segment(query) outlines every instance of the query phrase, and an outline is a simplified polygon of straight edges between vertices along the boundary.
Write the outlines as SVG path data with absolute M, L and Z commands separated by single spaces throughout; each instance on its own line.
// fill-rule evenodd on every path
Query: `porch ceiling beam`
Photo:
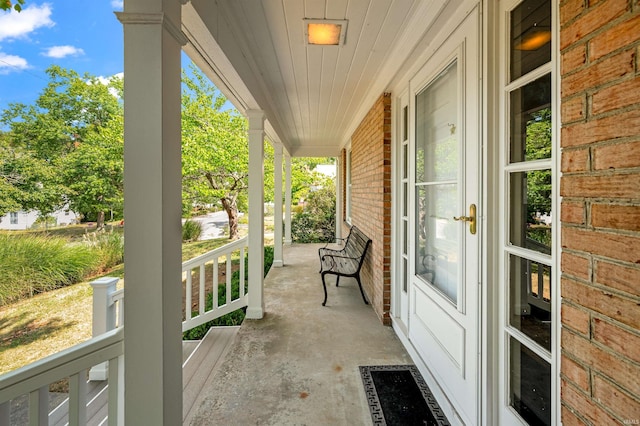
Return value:
M 127 424 L 177 425 L 182 422 L 181 286 L 181 218 L 181 134 L 180 125 L 181 75 L 180 62 L 181 46 L 185 40 L 180 30 L 180 3 L 176 0 L 127 0 L 124 12 L 117 15 L 124 27 L 124 69 L 126 77 L 124 92 L 126 98 L 125 111 L 124 175 L 125 257 L 126 268 L 124 341 L 125 345 L 125 420 Z

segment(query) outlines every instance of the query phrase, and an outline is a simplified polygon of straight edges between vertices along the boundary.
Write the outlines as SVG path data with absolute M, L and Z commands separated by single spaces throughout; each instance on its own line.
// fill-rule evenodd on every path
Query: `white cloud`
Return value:
M 45 3 L 40 6 L 35 5 L 29 6 L 19 13 L 14 10 L 10 12 L 0 13 L 0 41 L 7 39 L 12 39 L 25 37 L 30 33 L 41 27 L 51 27 L 56 24 L 50 19 L 51 13 L 51 8 L 49 4 Z
M 64 45 L 60 46 L 54 46 L 47 49 L 42 55 L 53 58 L 63 58 L 69 56 L 76 56 L 83 55 L 84 53 L 83 49 L 68 45 Z
M 24 70 L 30 68 L 25 58 L 13 55 L 8 55 L 0 52 L 0 74 L 7 74 L 11 72 Z
M 110 83 L 111 79 L 118 78 L 122 79 L 124 75 L 123 71 L 121 73 L 114 74 L 116 75 L 106 77 L 102 76 L 98 76 L 97 78 L 98 82 L 106 86 Z M 118 92 L 115 88 L 111 87 L 113 88 L 109 88 L 109 93 L 111 93 L 114 97 L 118 97 L 119 96 Z
M 122 9 L 124 5 L 124 1 L 122 0 L 112 0 L 111 2 L 111 6 L 115 9 Z

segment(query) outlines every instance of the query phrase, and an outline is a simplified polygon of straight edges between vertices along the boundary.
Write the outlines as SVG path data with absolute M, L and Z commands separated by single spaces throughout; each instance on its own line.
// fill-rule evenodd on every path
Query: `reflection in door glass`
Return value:
M 525 334 L 541 346 L 549 351 L 551 350 L 551 310 L 552 306 L 551 295 L 551 267 L 535 261 L 510 254 L 509 268 L 510 272 L 510 302 L 509 306 L 510 316 L 510 325 Z
M 418 186 L 416 196 L 417 204 L 416 208 L 417 218 L 416 231 L 417 235 L 416 244 L 416 274 L 439 290 L 452 301 L 456 304 L 457 298 L 458 266 L 458 240 L 461 227 L 452 218 L 456 214 L 457 198 L 457 184 L 440 184 L 427 186 Z
M 551 124 L 551 74 L 546 75 L 511 92 L 510 97 L 511 119 L 510 148 L 510 163 L 551 158 L 552 129 Z
M 510 339 L 510 404 L 529 425 L 551 425 L 551 365 L 512 337 Z
M 526 172 L 515 172 L 510 174 L 510 242 L 514 245 L 547 254 L 551 255 L 552 233 L 552 220 L 551 201 L 552 181 L 551 170 L 535 170 Z
M 551 60 L 551 2 L 547 0 L 525 0 L 511 12 L 511 82 Z
M 415 157 L 416 179 L 416 251 L 415 255 L 416 273 L 420 278 L 433 286 L 453 302 L 457 304 L 458 290 L 458 271 L 460 247 L 459 241 L 461 226 L 453 221 L 453 217 L 459 215 L 459 155 L 460 133 L 459 124 L 458 71 L 457 60 L 454 60 L 416 96 L 416 152 Z
M 416 97 L 416 183 L 457 180 L 458 170 L 458 149 L 459 141 L 458 116 L 457 61 L 454 61 L 423 90 Z

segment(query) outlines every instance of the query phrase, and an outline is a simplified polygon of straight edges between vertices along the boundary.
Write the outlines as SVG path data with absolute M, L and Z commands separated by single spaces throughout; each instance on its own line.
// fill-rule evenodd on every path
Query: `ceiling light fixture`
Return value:
M 347 24 L 346 20 L 307 19 L 306 19 L 304 19 L 305 39 L 307 44 L 312 45 L 334 45 L 338 46 L 345 44 L 345 39 Z

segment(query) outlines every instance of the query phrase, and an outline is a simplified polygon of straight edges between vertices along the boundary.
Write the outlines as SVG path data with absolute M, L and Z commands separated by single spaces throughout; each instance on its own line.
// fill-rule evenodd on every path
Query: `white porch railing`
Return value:
M 120 389 L 124 382 L 123 369 L 123 330 L 119 328 L 108 332 L 4 375 L 0 381 L 0 424 L 10 425 L 10 404 L 12 400 L 22 395 L 28 394 L 28 425 L 49 425 L 49 385 L 63 378 L 69 377 L 69 425 L 73 426 L 86 424 L 87 371 L 94 365 L 106 360 L 109 364 L 108 414 L 110 426 L 124 423 L 122 422 L 123 393 Z
M 182 325 L 183 332 L 239 309 L 248 306 L 248 296 L 245 290 L 245 256 L 248 246 L 248 238 L 244 237 L 224 246 L 187 261 L 182 264 L 183 279 L 185 280 L 185 315 Z M 219 294 L 221 287 L 218 279 L 220 271 L 220 258 L 224 259 L 225 276 L 224 295 L 224 304 Z M 232 284 L 234 269 L 239 273 L 238 295 L 234 295 Z M 212 293 L 212 306 L 207 307 L 206 300 L 207 290 Z M 198 300 L 194 310 L 193 303 L 193 292 L 195 287 L 198 292 Z M 207 269 L 210 273 L 211 281 L 207 282 Z M 235 261 L 238 268 L 232 267 Z M 194 277 L 197 277 L 197 283 L 194 283 Z
M 93 312 L 92 339 L 6 374 L 0 378 L 0 425 L 11 425 L 11 400 L 23 395 L 28 395 L 27 421 L 29 425 L 47 425 L 61 415 L 58 409 L 49 414 L 48 389 L 50 384 L 65 378 L 69 378 L 68 418 L 71 426 L 87 424 L 87 377 L 91 380 L 108 380 L 108 426 L 124 425 L 124 370 L 123 317 L 124 291 L 116 289 L 118 278 L 104 277 L 91 283 L 94 290 L 93 299 Z M 185 283 L 185 315 L 182 327 L 185 331 L 248 305 L 248 296 L 245 290 L 245 256 L 249 242 L 246 237 L 182 263 L 183 279 Z M 219 272 L 223 263 L 225 277 L 224 298 L 219 297 Z M 232 277 L 235 270 L 239 271 L 239 287 L 235 296 L 232 287 Z M 213 293 L 212 306 L 206 307 L 206 291 Z M 194 287 L 199 295 L 195 311 L 192 303 Z M 197 285 L 193 279 L 198 276 Z

